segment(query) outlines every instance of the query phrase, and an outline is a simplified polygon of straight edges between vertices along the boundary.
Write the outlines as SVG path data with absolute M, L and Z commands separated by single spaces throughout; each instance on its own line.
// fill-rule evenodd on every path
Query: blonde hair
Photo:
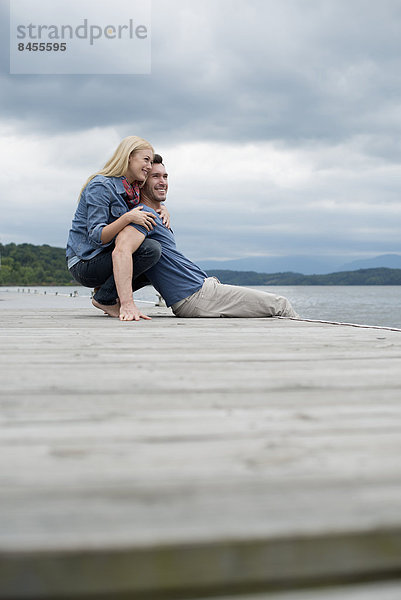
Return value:
M 154 150 L 151 144 L 144 139 L 136 136 L 128 136 L 121 141 L 111 158 L 109 159 L 101 170 L 91 175 L 80 190 L 79 199 L 83 191 L 90 181 L 97 175 L 103 175 L 109 177 L 119 177 L 125 174 L 128 168 L 129 160 L 130 156 L 136 151 L 149 149 L 154 156 Z

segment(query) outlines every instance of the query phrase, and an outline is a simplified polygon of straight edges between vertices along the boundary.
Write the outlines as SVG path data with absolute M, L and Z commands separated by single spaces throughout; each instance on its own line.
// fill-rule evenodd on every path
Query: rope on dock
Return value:
M 381 326 L 370 325 L 350 323 L 333 321 L 312 319 L 279 316 L 278 319 L 284 319 L 298 321 L 306 322 L 327 324 L 345 326 L 360 328 L 372 329 L 381 330 L 394 331 L 401 332 L 400 328 Z

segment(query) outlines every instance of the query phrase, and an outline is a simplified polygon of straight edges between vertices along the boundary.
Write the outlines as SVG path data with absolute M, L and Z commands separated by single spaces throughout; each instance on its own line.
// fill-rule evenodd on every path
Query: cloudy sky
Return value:
M 401 252 L 401 168 L 401 0 L 181 0 L 152 0 L 152 71 L 150 75 L 9 75 L 9 3 L 1 0 L 1 32 L 0 194 L 1 210 L 0 241 L 64 246 L 80 187 L 88 175 L 102 167 L 122 137 L 129 135 L 145 136 L 164 157 L 170 178 L 169 206 L 179 246 L 191 259 L 228 259 L 252 256 L 313 255 L 340 255 L 347 259 Z

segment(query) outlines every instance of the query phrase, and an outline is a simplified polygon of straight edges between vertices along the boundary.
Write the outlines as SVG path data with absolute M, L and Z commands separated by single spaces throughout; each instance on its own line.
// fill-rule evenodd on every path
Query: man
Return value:
M 146 276 L 176 315 L 182 317 L 265 317 L 282 316 L 294 318 L 298 317 L 287 298 L 264 292 L 243 287 L 221 284 L 215 277 L 209 277 L 206 273 L 177 250 L 173 232 L 165 226 L 156 211 L 160 208 L 160 204 L 166 200 L 168 185 L 168 175 L 160 155 L 155 155 L 152 169 L 141 192 L 141 201 L 155 216 L 156 223 L 152 230 L 146 230 L 142 225 L 132 224 L 121 231 L 117 237 L 115 252 L 118 257 L 131 256 L 147 236 L 161 243 L 162 254 L 158 262 L 146 272 Z M 119 280 L 115 269 L 117 289 L 121 303 L 125 301 L 126 290 Z

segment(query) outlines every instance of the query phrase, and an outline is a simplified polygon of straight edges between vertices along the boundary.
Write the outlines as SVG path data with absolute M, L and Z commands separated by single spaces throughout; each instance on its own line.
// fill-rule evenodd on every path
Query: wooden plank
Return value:
M 0 598 L 56 598 L 58 594 L 70 595 L 136 593 L 201 595 L 202 590 L 219 592 L 255 586 L 297 585 L 306 582 L 371 576 L 390 576 L 401 569 L 401 470 L 399 458 L 401 447 L 401 337 L 400 333 L 269 319 L 175 319 L 167 309 L 152 309 L 153 321 L 125 324 L 91 310 L 26 308 L 22 311 L 1 308 L 2 374 L 0 436 Z
M 107 548 L 103 550 L 89 548 L 84 551 L 60 552 L 9 553 L 2 557 L 0 572 L 3 598 L 70 598 L 88 595 L 112 598 L 129 593 L 132 598 L 150 597 L 155 599 L 177 597 L 177 592 L 183 597 L 192 598 L 201 595 L 223 595 L 225 590 L 244 590 L 262 586 L 267 590 L 273 591 L 280 587 L 299 585 L 320 581 L 351 578 L 357 573 L 366 577 L 368 573 L 380 573 L 377 548 L 383 545 L 389 550 L 392 541 L 392 552 L 387 551 L 386 567 L 395 567 L 389 574 L 399 569 L 400 536 L 398 531 L 390 535 L 377 532 L 368 536 L 343 535 L 302 538 L 293 536 L 289 539 L 251 540 L 245 542 L 233 539 L 213 544 L 163 546 L 159 544 L 146 548 Z
M 257 594 L 236 596 L 221 596 L 219 600 L 379 600 L 399 600 L 401 597 L 401 584 L 398 580 L 393 582 L 387 582 L 358 584 L 326 588 L 310 589 L 300 591 L 282 592 L 273 592 Z M 195 600 L 207 600 L 204 596 Z

